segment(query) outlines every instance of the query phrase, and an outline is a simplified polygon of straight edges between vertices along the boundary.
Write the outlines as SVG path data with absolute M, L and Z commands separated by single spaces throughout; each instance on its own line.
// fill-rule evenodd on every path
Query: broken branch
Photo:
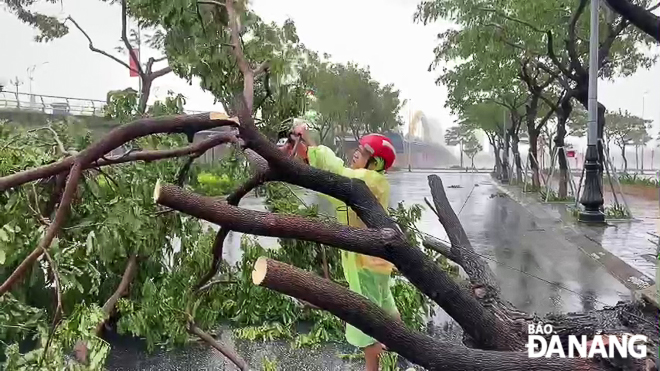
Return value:
M 244 371 L 248 371 L 249 367 L 247 363 L 237 354 L 232 350 L 227 347 L 216 340 L 210 335 L 199 328 L 193 323 L 188 323 L 187 329 L 189 333 L 193 334 L 199 337 L 207 343 L 217 350 L 235 364 L 240 370 Z
M 223 114 L 206 113 L 206 114 L 191 115 L 157 118 L 144 118 L 129 124 L 118 127 L 104 137 L 73 157 L 73 162 L 60 204 L 56 212 L 54 219 L 36 248 L 21 263 L 3 283 L 0 287 L 0 296 L 4 295 L 25 273 L 29 268 L 50 246 L 53 240 L 63 226 L 66 219 L 84 167 L 95 161 L 103 155 L 131 140 L 147 135 L 159 133 L 191 133 L 224 125 L 235 125 L 234 121 L 228 120 L 227 116 Z
M 433 200 L 439 221 L 445 229 L 451 245 L 450 255 L 449 258 L 461 266 L 465 270 L 473 284 L 480 284 L 485 285 L 495 294 L 499 294 L 499 285 L 492 271 L 486 262 L 484 261 L 475 253 L 470 241 L 458 218 L 454 212 L 448 200 L 442 184 L 442 180 L 436 175 L 429 175 L 428 180 Z
M 146 130 L 151 132 L 144 134 L 135 133 L 136 137 L 159 133 L 181 133 L 185 130 L 191 130 L 195 132 L 209 128 L 225 125 L 235 126 L 236 122 L 232 120 L 213 118 L 215 114 L 204 113 L 204 114 L 168 117 L 159 119 L 147 118 L 139 120 L 125 126 L 135 125 L 133 129 L 118 134 L 119 136 L 131 135 L 131 131 L 136 131 Z M 152 161 L 187 155 L 208 150 L 218 144 L 235 141 L 235 136 L 231 137 L 227 134 L 223 133 L 192 145 L 177 149 L 145 151 L 134 152 L 96 161 L 94 164 L 88 163 L 84 165 L 85 169 L 95 166 L 103 166 L 134 161 Z M 67 171 L 74 163 L 76 157 L 69 157 L 51 164 L 35 168 L 0 178 L 0 192 L 34 180 L 45 178 Z M 113 143 L 122 142 L 109 149 L 104 154 L 135 138 L 126 139 L 114 138 Z M 107 139 L 115 130 L 99 141 L 97 145 L 107 142 Z M 107 148 L 112 145 L 109 143 L 102 148 Z M 102 154 L 96 158 L 103 158 Z
M 518 369 L 522 367 L 537 370 L 589 369 L 590 361 L 581 359 L 545 358 L 529 358 L 525 352 L 502 352 L 471 349 L 463 346 L 450 344 L 433 338 L 427 335 L 408 329 L 403 322 L 397 319 L 364 297 L 330 281 L 290 265 L 260 256 L 255 265 L 252 274 L 253 283 L 310 303 L 331 313 L 381 342 L 389 349 L 396 352 L 409 360 L 430 370 L 511 370 L 513 365 Z
M 239 232 L 258 235 L 305 240 L 337 247 L 345 250 L 382 258 L 392 263 L 417 287 L 439 305 L 462 326 L 464 330 L 486 349 L 512 349 L 521 345 L 522 340 L 508 325 L 498 319 L 491 313 L 486 311 L 471 293 L 458 285 L 453 279 L 419 249 L 410 246 L 403 235 L 395 229 L 385 228 L 355 228 L 337 223 L 321 222 L 313 219 L 291 215 L 281 215 L 238 208 L 207 197 L 200 196 L 172 185 L 161 185 L 159 180 L 154 191 L 154 201 L 160 204 Z
M 137 255 L 133 254 L 129 258 L 120 282 L 113 294 L 110 296 L 104 304 L 102 309 L 106 316 L 104 320 L 99 323 L 96 329 L 96 334 L 99 336 L 104 325 L 114 308 L 117 302 L 125 293 L 133 280 L 138 268 Z

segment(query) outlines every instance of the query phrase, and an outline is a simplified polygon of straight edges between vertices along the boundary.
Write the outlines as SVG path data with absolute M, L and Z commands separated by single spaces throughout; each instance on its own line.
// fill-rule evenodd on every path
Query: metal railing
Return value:
M 2 91 L 0 94 L 0 111 L 5 110 L 16 110 L 40 112 L 46 114 L 57 115 L 96 116 L 103 116 L 106 103 L 104 100 L 45 95 L 16 92 Z M 193 114 L 205 112 L 206 111 L 185 110 L 185 114 Z

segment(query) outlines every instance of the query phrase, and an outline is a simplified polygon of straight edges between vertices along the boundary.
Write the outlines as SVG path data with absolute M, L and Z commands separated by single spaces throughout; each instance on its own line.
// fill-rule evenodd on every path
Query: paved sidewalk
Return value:
M 497 187 L 535 215 L 554 225 L 555 230 L 560 231 L 565 236 L 566 240 L 603 265 L 608 272 L 628 288 L 635 291 L 644 289 L 654 284 L 657 265 L 657 260 L 649 257 L 655 257 L 656 246 L 648 240 L 650 236 L 646 233 L 657 223 L 657 205 L 652 201 L 655 210 L 651 209 L 651 205 L 646 205 L 643 200 L 635 200 L 630 197 L 626 198 L 636 220 L 628 222 L 609 222 L 607 226 L 601 227 L 579 223 L 570 214 L 566 205 L 558 204 L 546 204 L 539 201 L 534 194 L 522 192 L 518 187 L 498 184 Z M 606 195 L 606 204 L 610 201 Z

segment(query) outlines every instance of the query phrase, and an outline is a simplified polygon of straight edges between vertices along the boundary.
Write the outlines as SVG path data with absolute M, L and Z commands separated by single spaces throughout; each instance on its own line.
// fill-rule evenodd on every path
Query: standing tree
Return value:
M 457 126 L 450 127 L 445 133 L 445 140 L 447 145 L 452 146 L 459 146 L 460 156 L 460 167 L 464 168 L 463 159 L 464 149 L 465 145 L 473 135 L 473 129 L 469 126 L 467 122 L 460 122 Z
M 542 71 L 557 84 L 556 90 L 563 90 L 558 101 L 545 100 L 548 105 L 554 108 L 558 119 L 555 145 L 563 149 L 566 132 L 564 125 L 572 110 L 571 100 L 575 99 L 586 108 L 588 104 L 588 72 L 585 66 L 588 58 L 589 17 L 583 16 L 589 0 L 580 0 L 576 6 L 561 0 L 552 0 L 534 4 L 524 0 L 507 0 L 492 6 L 478 1 L 438 0 L 430 0 L 419 3 L 416 19 L 428 23 L 440 18 L 449 19 L 460 25 L 461 29 L 452 29 L 440 34 L 440 45 L 435 49 L 436 59 L 434 66 L 441 60 L 446 60 L 457 66 L 450 69 L 445 69 L 439 81 L 445 82 L 449 90 L 449 105 L 454 101 L 464 101 L 475 94 L 483 96 L 482 85 L 494 79 L 503 82 L 510 80 L 520 64 L 519 59 L 533 62 L 535 69 Z M 655 63 L 655 56 L 644 52 L 640 45 L 653 45 L 654 39 L 636 29 L 628 27 L 628 21 L 607 13 L 600 19 L 606 32 L 602 32 L 598 56 L 599 75 L 603 78 L 611 79 L 616 76 L 628 76 L 640 67 L 647 67 Z M 599 103 L 598 116 L 598 137 L 602 139 L 605 122 L 605 107 Z M 649 0 L 638 0 L 637 4 L 643 7 L 648 6 Z M 564 167 L 560 156 L 560 166 L 562 173 L 567 171 Z
M 644 152 L 644 148 L 649 141 L 653 139 L 652 138 L 647 131 L 653 127 L 649 124 L 653 121 L 651 120 L 643 120 L 643 122 L 636 131 L 632 133 L 632 143 L 635 147 L 635 159 L 636 169 L 641 170 L 642 174 L 644 170 L 644 158 L 643 160 Z M 642 159 L 641 166 L 640 168 L 639 157 L 640 148 Z
M 21 1 L 3 0 L 10 12 L 14 13 L 21 21 L 36 28 L 39 32 L 34 39 L 41 42 L 47 42 L 67 35 L 69 31 L 67 23 L 73 24 L 84 36 L 88 42 L 88 46 L 91 51 L 102 55 L 120 64 L 139 77 L 140 83 L 139 101 L 137 107 L 137 112 L 140 116 L 145 113 L 151 90 L 154 80 L 173 71 L 169 66 L 154 70 L 154 65 L 167 59 L 167 57 L 149 58 L 145 64 L 140 63 L 134 46 L 129 38 L 129 31 L 133 37 L 133 44 L 137 41 L 140 45 L 142 41 L 134 30 L 129 30 L 128 19 L 131 14 L 127 0 L 120 0 L 121 8 L 121 40 L 124 46 L 118 48 L 121 52 L 125 48 L 128 53 L 129 60 L 136 63 L 130 63 L 121 59 L 110 53 L 96 47 L 88 33 L 81 27 L 79 23 L 68 15 L 63 21 L 57 17 L 27 10 L 36 1 Z M 146 37 L 146 44 L 157 49 L 162 49 L 162 31 L 157 29 L 152 36 Z M 110 103 L 110 93 L 107 101 Z
M 461 125 L 466 126 L 474 130 L 482 130 L 486 135 L 490 144 L 493 149 L 495 158 L 495 172 L 499 177 L 502 167 L 502 160 L 500 156 L 500 150 L 503 145 L 503 141 L 504 123 L 503 119 L 506 111 L 501 105 L 490 102 L 472 105 L 464 109 L 459 116 Z
M 477 154 L 483 150 L 483 147 L 475 135 L 471 133 L 464 144 L 463 150 L 468 157 L 471 161 L 471 168 L 476 170 L 474 163 L 474 158 Z
M 608 119 L 610 123 L 605 130 L 607 148 L 612 142 L 620 148 L 623 162 L 623 172 L 626 173 L 628 168 L 628 161 L 626 155 L 626 147 L 629 145 L 636 145 L 637 141 L 641 141 L 648 137 L 647 128 L 648 121 L 636 116 L 632 115 L 627 111 L 623 112 L 619 111 L 618 113 L 608 113 Z

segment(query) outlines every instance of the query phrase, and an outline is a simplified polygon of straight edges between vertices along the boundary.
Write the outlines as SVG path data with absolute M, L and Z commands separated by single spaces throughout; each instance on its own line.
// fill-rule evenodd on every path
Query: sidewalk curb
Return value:
M 656 282 L 651 278 L 637 270 L 637 269 L 602 247 L 599 242 L 592 239 L 587 235 L 577 230 L 573 223 L 569 223 L 560 217 L 558 218 L 547 211 L 541 202 L 528 198 L 520 196 L 495 180 L 494 178 L 493 183 L 500 192 L 506 195 L 519 204 L 528 211 L 533 214 L 537 212 L 542 212 L 546 215 L 541 215 L 557 223 L 554 228 L 559 233 L 563 233 L 566 241 L 578 249 L 598 263 L 613 277 L 626 287 L 632 291 L 636 297 L 643 298 L 656 306 L 660 309 L 660 300 L 658 296 Z M 541 206 L 535 207 L 533 211 L 531 206 Z

